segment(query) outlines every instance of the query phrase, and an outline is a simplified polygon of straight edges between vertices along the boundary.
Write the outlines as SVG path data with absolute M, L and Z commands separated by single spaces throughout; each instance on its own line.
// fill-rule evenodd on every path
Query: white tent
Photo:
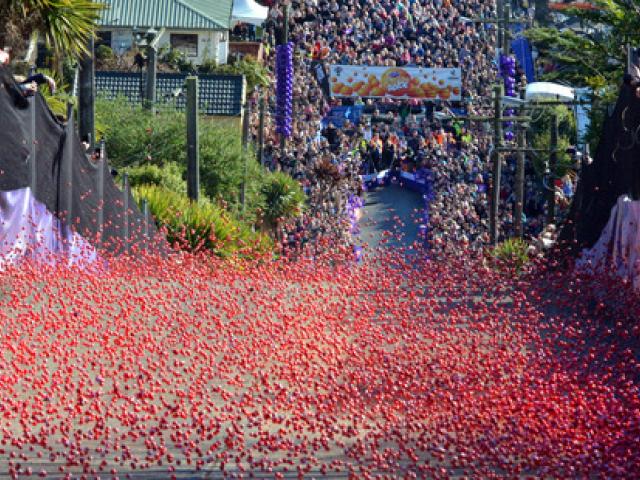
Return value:
M 527 85 L 525 95 L 525 99 L 528 101 L 550 101 L 572 102 L 575 98 L 575 92 L 573 88 L 550 82 L 534 82 Z
M 232 15 L 231 20 L 233 25 L 240 23 L 247 23 L 259 26 L 267 19 L 269 8 L 258 4 L 253 0 L 234 0 L 233 3 Z

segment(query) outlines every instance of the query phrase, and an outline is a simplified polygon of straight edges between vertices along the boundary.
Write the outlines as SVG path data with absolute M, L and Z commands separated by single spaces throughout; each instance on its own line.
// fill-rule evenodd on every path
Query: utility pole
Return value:
M 187 110 L 186 114 L 187 118 L 187 156 L 188 160 L 187 169 L 187 179 L 188 195 L 191 200 L 195 202 L 199 202 L 199 186 L 200 182 L 199 175 L 199 136 L 198 113 L 198 77 L 191 76 L 186 78 L 186 85 L 187 95 L 186 104 Z
M 524 195 L 525 170 L 526 125 L 518 125 L 517 136 L 517 157 L 515 185 L 515 192 L 516 200 L 514 216 L 515 230 L 516 235 L 519 239 L 523 237 L 523 217 Z
M 86 141 L 90 144 L 90 148 L 94 148 L 95 142 L 95 76 L 94 53 L 94 37 L 90 36 L 87 47 L 87 53 L 83 55 L 80 61 L 78 106 L 79 114 L 79 135 L 82 141 Z
M 503 16 L 504 10 L 504 0 L 496 0 L 496 14 L 497 18 L 495 22 L 497 25 L 497 44 L 500 49 L 504 43 L 504 25 L 503 20 L 504 20 Z
M 490 243 L 495 246 L 499 236 L 498 219 L 500 195 L 501 171 L 502 167 L 501 160 L 501 152 L 510 152 L 517 151 L 520 149 L 512 146 L 503 146 L 502 141 L 502 124 L 506 119 L 515 123 L 530 122 L 532 117 L 520 115 L 506 118 L 502 116 L 502 106 L 503 86 L 499 84 L 493 87 L 494 112 L 494 116 L 487 116 L 467 115 L 447 117 L 447 119 L 477 122 L 493 122 L 492 179 L 492 186 L 490 194 Z M 538 150 L 534 149 L 524 148 L 524 151 L 529 151 L 533 152 Z
M 502 49 L 502 53 L 506 55 L 510 50 L 510 40 L 511 36 L 509 30 L 509 25 L 511 22 L 511 6 L 509 2 L 511 0 L 506 0 L 503 7 L 502 14 L 502 23 L 501 21 L 503 31 L 502 36 L 502 44 L 501 42 Z
M 493 121 L 494 125 L 493 140 L 493 165 L 491 194 L 490 213 L 490 240 L 492 245 L 496 245 L 498 238 L 498 218 L 500 195 L 501 165 L 501 157 L 500 152 L 502 145 L 502 106 L 503 86 L 500 84 L 494 86 L 494 116 Z
M 501 52 L 506 54 L 509 50 L 509 42 L 510 36 L 508 30 L 510 24 L 530 24 L 530 19 L 527 17 L 523 17 L 511 18 L 511 6 L 508 2 L 511 0 L 497 0 L 497 5 L 496 12 L 497 18 L 487 18 L 477 17 L 470 19 L 477 23 L 497 24 L 497 48 L 504 50 Z
M 548 172 L 548 177 L 546 189 L 547 199 L 547 209 L 546 224 L 548 225 L 555 222 L 555 179 L 557 167 L 558 132 L 558 119 L 557 114 L 553 113 L 552 118 L 550 144 L 550 150 L 551 148 Z
M 515 191 L 516 201 L 514 214 L 515 218 L 514 221 L 515 233 L 518 238 L 523 238 L 523 218 L 524 196 L 525 170 L 525 157 L 526 137 L 527 123 L 523 124 L 517 123 L 517 151 L 516 162 Z M 524 102 L 525 94 L 525 89 L 520 89 L 520 99 Z M 524 104 L 518 110 L 518 114 L 522 116 L 525 112 L 525 109 Z
M 265 101 L 264 94 L 262 91 L 260 96 L 259 111 L 259 118 L 258 141 L 258 158 L 261 166 L 264 166 L 264 127 L 265 105 Z

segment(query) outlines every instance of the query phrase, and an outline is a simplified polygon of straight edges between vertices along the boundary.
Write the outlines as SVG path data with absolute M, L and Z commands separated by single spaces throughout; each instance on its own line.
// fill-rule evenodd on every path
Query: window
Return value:
M 179 51 L 189 57 L 198 57 L 198 34 L 171 34 L 170 37 L 171 48 L 175 50 Z
M 112 32 L 110 31 L 99 31 L 95 40 L 95 48 L 96 48 L 101 45 L 104 45 L 110 48 L 111 48 L 112 44 Z

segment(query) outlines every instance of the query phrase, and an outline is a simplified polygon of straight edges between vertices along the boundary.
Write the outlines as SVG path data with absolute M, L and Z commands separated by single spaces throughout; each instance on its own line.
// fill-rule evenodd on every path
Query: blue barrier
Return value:
M 355 124 L 359 123 L 361 117 L 363 113 L 364 107 L 363 105 L 355 105 L 353 106 L 340 106 L 332 108 L 322 121 L 322 125 L 324 129 L 331 121 L 336 128 L 342 128 L 345 120 L 348 120 Z
M 535 81 L 535 72 L 532 55 L 531 47 L 527 39 L 523 37 L 520 37 L 511 42 L 511 47 L 519 64 L 524 70 L 528 83 L 531 83 Z

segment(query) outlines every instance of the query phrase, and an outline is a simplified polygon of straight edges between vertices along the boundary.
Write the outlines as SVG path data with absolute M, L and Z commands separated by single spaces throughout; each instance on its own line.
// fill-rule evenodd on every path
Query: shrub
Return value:
M 201 63 L 203 64 L 199 65 L 197 69 L 199 74 L 210 74 L 215 73 L 218 68 L 218 66 L 217 62 L 213 59 L 206 59 Z
M 275 227 L 280 219 L 289 219 L 298 216 L 303 210 L 306 197 L 298 181 L 286 174 L 281 172 L 275 172 L 266 179 L 261 191 L 264 197 L 264 218 L 271 227 Z
M 112 49 L 108 45 L 100 44 L 95 50 L 95 56 L 97 60 L 101 62 L 110 60 L 115 58 L 115 55 Z
M 254 56 L 245 56 L 243 59 L 236 61 L 231 60 L 230 64 L 221 65 L 214 69 L 211 73 L 238 75 L 244 75 L 247 83 L 247 91 L 252 93 L 257 86 L 269 86 L 269 76 L 268 71 L 265 66 L 260 63 Z
M 107 152 L 111 163 L 118 169 L 150 164 L 163 168 L 170 163 L 177 164 L 183 177 L 186 170 L 186 122 L 184 113 L 169 110 L 152 115 L 140 106 L 132 106 L 123 99 L 112 101 L 99 99 L 96 106 L 96 121 L 106 138 Z M 202 191 L 211 199 L 222 200 L 232 212 L 239 214 L 241 210 L 240 200 L 246 165 L 247 189 L 245 218 L 249 221 L 255 217 L 256 210 L 262 206 L 261 187 L 267 175 L 258 163 L 252 150 L 244 151 L 241 142 L 241 135 L 236 123 L 224 122 L 202 116 L 200 123 L 200 175 Z
M 193 203 L 186 196 L 156 185 L 140 185 L 133 190 L 137 202 L 141 203 L 143 199 L 147 200 L 151 211 L 159 227 L 166 230 L 168 241 L 179 248 L 194 251 L 208 249 L 221 256 L 228 256 L 234 254 L 253 255 L 269 251 L 272 247 L 272 243 L 265 235 L 253 232 L 249 228 L 233 219 L 221 208 L 213 205 L 205 200 L 199 203 Z
M 107 153 L 111 164 L 118 168 L 146 163 L 147 157 L 147 146 L 149 139 L 147 128 L 152 122 L 152 117 L 142 110 L 141 106 L 131 106 L 123 97 L 112 100 L 107 100 L 99 97 L 96 102 L 96 123 L 99 136 L 104 136 L 106 140 Z
M 521 239 L 517 238 L 511 238 L 498 245 L 491 251 L 491 255 L 498 267 L 519 273 L 529 261 L 528 250 L 529 247 L 527 243 Z
M 144 185 L 156 185 L 180 194 L 186 195 L 187 191 L 186 183 L 183 177 L 183 172 L 180 166 L 174 162 L 168 162 L 162 167 L 152 164 L 147 164 L 133 167 L 126 170 L 129 177 L 129 182 L 132 187 Z
M 196 71 L 195 65 L 192 61 L 188 60 L 185 54 L 175 49 L 171 49 L 167 50 L 163 50 L 159 55 L 159 61 L 174 71 L 176 70 L 182 73 L 191 73 Z

